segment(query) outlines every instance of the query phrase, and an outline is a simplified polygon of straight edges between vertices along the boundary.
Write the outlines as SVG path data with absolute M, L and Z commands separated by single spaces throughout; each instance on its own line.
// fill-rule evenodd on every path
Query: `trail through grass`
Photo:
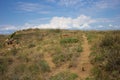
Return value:
M 77 75 L 78 75 L 80 79 L 84 80 L 88 77 L 90 77 L 92 65 L 91 65 L 89 57 L 90 53 L 91 52 L 90 47 L 88 43 L 87 36 L 86 38 L 85 34 L 83 34 L 83 42 L 84 40 L 82 47 L 83 47 L 83 51 L 77 61 L 78 63 L 77 67 L 76 68 L 72 68 L 71 71 L 75 73 L 77 73 Z
M 91 65 L 89 57 L 91 51 L 90 50 L 90 45 L 88 43 L 87 36 L 86 38 L 85 34 L 83 34 L 83 39 L 84 41 L 82 47 L 83 47 L 83 51 L 79 57 L 78 56 L 77 63 L 77 67 L 73 67 L 69 69 L 68 66 L 68 64 L 64 64 L 59 67 L 55 67 L 55 65 L 52 61 L 52 57 L 51 59 L 52 56 L 50 54 L 46 54 L 45 56 L 45 60 L 47 61 L 51 68 L 51 72 L 50 72 L 49 76 L 52 76 L 60 72 L 62 72 L 68 70 L 72 72 L 77 74 L 78 76 L 78 80 L 84 80 L 89 77 L 90 77 L 92 65 Z

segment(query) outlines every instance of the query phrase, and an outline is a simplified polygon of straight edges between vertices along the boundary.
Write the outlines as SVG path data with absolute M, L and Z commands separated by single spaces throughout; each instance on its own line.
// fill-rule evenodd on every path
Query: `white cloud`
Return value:
M 35 29 L 33 28 L 46 29 L 80 29 L 85 30 L 83 29 L 90 30 L 101 30 L 116 29 L 120 29 L 120 26 L 118 25 L 112 24 L 112 21 L 108 21 L 110 20 L 106 18 L 98 18 L 94 19 L 88 16 L 84 15 L 81 15 L 75 18 L 67 17 L 53 17 L 52 19 L 45 17 L 47 18 L 40 18 L 36 21 L 47 20 L 49 19 L 50 20 L 49 23 L 45 24 L 40 24 L 36 25 L 38 24 L 29 23 L 25 23 L 25 24 L 20 26 L 6 25 L 0 25 L 0 32 L 11 31 L 26 29 L 32 28 Z M 105 21 L 105 25 L 104 23 Z
M 15 26 L 11 25 L 0 25 L 0 29 L 1 31 L 4 30 L 17 30 L 17 28 Z
M 110 24 L 107 26 L 111 27 L 114 25 Z
M 27 29 L 32 28 L 34 28 L 34 25 L 29 23 L 24 23 L 26 24 L 18 26 L 19 28 L 19 30 Z
M 58 29 L 56 28 L 63 29 L 77 28 L 79 29 L 89 27 L 90 25 L 91 24 L 96 22 L 97 21 L 88 16 L 82 15 L 80 15 L 80 16 L 76 18 L 74 18 L 66 17 L 68 18 L 64 17 L 54 17 L 51 19 L 49 24 L 42 24 L 32 27 L 33 28 L 38 28 L 49 29 L 47 28 L 52 29 Z

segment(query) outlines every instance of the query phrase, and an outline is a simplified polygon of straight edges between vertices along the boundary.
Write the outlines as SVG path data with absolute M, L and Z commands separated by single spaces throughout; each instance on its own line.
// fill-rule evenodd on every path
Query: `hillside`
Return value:
M 52 30 L 53 29 L 45 30 L 33 29 L 30 29 L 26 30 L 18 31 L 10 35 L 0 35 L 0 80 L 119 80 L 120 78 L 120 48 L 120 31 L 89 31 L 69 30 L 58 30 L 60 29 Z

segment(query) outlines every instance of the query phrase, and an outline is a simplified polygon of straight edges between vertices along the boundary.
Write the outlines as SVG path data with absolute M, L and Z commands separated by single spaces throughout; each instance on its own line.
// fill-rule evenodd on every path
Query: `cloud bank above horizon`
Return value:
M 7 34 L 17 30 L 27 29 L 30 28 L 49 29 L 69 29 L 88 30 L 120 30 L 120 0 L 32 0 L 26 1 L 22 0 L 18 1 L 9 1 L 7 2 L 3 0 L 1 0 L 0 3 L 0 12 L 1 10 L 0 19 L 0 34 Z
M 0 25 L 1 31 L 0 29 L 1 33 L 3 31 L 13 31 L 27 29 L 31 28 L 34 29 L 36 28 L 41 29 L 71 29 L 86 30 L 93 30 L 91 29 L 96 30 L 103 30 L 103 28 L 109 29 L 113 29 L 114 28 L 115 30 L 120 29 L 120 28 L 119 24 L 118 26 L 114 26 L 111 24 L 109 23 L 113 22 L 112 20 L 108 20 L 104 18 L 102 18 L 94 19 L 88 16 L 82 14 L 82 15 L 79 16 L 75 18 L 67 17 L 54 17 L 51 19 L 50 19 L 49 23 L 45 24 L 40 24 L 36 25 L 34 24 L 26 23 L 23 25 L 16 26 L 12 25 Z M 102 23 L 106 23 L 107 21 L 108 25 L 105 26 L 100 24 L 98 26 L 94 26 L 94 24 L 97 24 L 101 22 Z

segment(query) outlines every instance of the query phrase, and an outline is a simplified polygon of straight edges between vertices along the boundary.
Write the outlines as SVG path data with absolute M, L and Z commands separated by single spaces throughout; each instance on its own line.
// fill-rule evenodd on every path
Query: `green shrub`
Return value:
M 65 39 L 61 39 L 60 42 L 61 44 L 70 43 L 77 43 L 79 40 L 75 38 L 63 38 Z
M 71 60 L 72 54 L 66 53 L 68 54 L 60 53 L 59 54 L 55 54 L 53 57 L 53 62 L 57 65 L 55 66 L 60 66 L 60 64 L 69 60 Z
M 50 70 L 50 68 L 48 64 L 45 60 L 41 60 L 39 63 L 40 68 L 42 72 L 49 72 Z
M 61 72 L 57 74 L 56 75 L 51 77 L 50 80 L 74 80 L 78 77 L 77 74 L 69 72 Z
M 9 36 L 11 37 L 9 38 L 13 38 L 16 34 L 16 32 L 15 32 Z

